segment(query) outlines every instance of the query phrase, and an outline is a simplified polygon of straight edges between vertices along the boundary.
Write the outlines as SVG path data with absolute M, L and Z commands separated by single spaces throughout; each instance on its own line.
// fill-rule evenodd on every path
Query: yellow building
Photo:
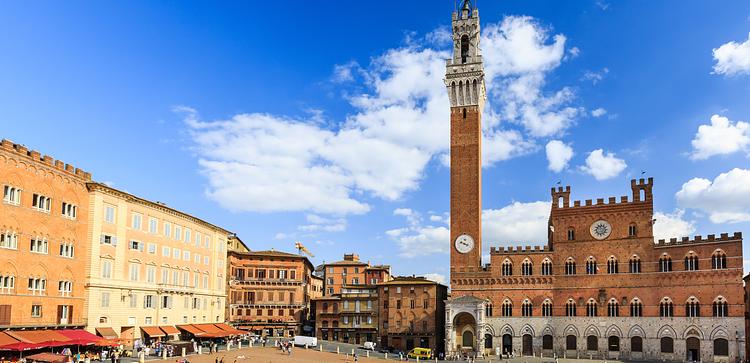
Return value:
M 168 207 L 164 204 L 148 201 L 99 183 L 88 183 L 90 246 L 87 265 L 86 308 L 88 330 L 103 336 L 116 335 L 128 343 L 141 339 L 144 341 L 163 331 L 176 332 L 175 325 L 199 323 L 223 323 L 225 318 L 226 260 L 227 242 L 230 232 L 199 219 Z M 158 326 L 165 329 L 153 329 Z

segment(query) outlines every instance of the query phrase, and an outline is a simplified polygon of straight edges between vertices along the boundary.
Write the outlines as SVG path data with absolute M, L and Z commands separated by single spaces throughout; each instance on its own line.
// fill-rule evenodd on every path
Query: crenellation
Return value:
M 50 156 L 45 154 L 45 155 L 42 156 L 41 161 L 46 164 L 51 166 L 55 165 L 54 164 L 55 159 Z
M 0 142 L 0 146 L 4 149 L 9 150 L 13 150 L 14 146 L 12 142 L 11 141 L 6 139 L 2 139 Z
M 70 173 L 74 173 L 74 166 L 70 164 L 65 164 L 65 171 L 69 172 Z
M 5 139 L 0 140 L 0 148 L 8 151 L 12 151 L 19 155 L 29 158 L 34 162 L 43 164 L 54 168 L 61 171 L 64 171 L 77 176 L 86 180 L 91 180 L 91 173 L 86 172 L 71 165 L 58 160 L 51 156 L 46 154 L 42 155 L 40 151 L 34 150 L 29 150 L 25 145 L 13 143 L 11 140 Z
M 596 204 L 599 205 L 605 204 L 604 203 L 604 198 L 597 198 L 596 200 Z
M 616 204 L 616 197 L 609 197 L 608 200 L 608 204 Z
M 28 155 L 35 161 L 40 161 L 41 159 L 41 154 L 39 151 L 35 150 L 32 150 L 28 152 Z
M 620 203 L 628 203 L 628 197 L 626 196 L 621 196 L 620 199 Z
M 574 207 L 579 207 L 581 206 L 581 202 L 580 200 L 576 200 L 575 202 L 574 200 Z
M 55 168 L 59 170 L 64 171 L 64 164 L 63 162 L 59 160 L 55 160 L 54 164 Z
M 586 199 L 585 201 L 585 205 L 587 206 L 591 206 L 592 204 L 592 200 L 590 199 Z

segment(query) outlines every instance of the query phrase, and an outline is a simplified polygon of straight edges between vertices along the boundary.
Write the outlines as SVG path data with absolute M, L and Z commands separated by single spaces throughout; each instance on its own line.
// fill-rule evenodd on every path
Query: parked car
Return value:
M 374 342 L 366 342 L 363 344 L 363 348 L 369 350 L 374 351 L 376 346 L 376 343 Z

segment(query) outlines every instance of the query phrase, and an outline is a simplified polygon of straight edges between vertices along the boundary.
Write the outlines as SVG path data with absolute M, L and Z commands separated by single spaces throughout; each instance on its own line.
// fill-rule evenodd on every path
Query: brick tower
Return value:
M 479 46 L 480 38 L 480 26 L 478 10 L 473 7 L 470 0 L 463 0 L 460 10 L 452 13 L 452 30 L 454 45 L 453 57 L 447 61 L 445 82 L 449 94 L 450 104 L 451 140 L 451 192 L 450 203 L 451 219 L 450 223 L 451 239 L 451 270 L 472 267 L 481 267 L 481 138 L 482 134 L 481 117 L 485 99 L 485 90 L 483 64 Z

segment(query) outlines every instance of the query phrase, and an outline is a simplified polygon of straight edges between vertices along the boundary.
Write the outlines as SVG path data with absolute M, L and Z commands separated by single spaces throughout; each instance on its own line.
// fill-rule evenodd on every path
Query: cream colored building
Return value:
M 130 342 L 148 337 L 149 331 L 160 331 L 152 327 L 171 327 L 196 323 L 222 323 L 225 319 L 227 238 L 231 233 L 221 228 L 162 204 L 145 200 L 99 183 L 88 183 L 90 220 L 89 235 L 91 244 L 87 266 L 86 311 L 89 331 L 105 336 L 109 327 L 121 339 Z

